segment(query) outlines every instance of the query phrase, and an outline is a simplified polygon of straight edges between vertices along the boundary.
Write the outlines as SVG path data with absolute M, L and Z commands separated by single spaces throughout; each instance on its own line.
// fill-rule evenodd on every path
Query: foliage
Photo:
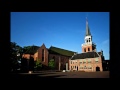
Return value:
M 16 70 L 19 66 L 18 65 L 18 61 L 21 57 L 22 56 L 16 56 L 18 55 L 16 54 L 20 53 L 20 55 L 22 54 L 22 47 L 21 47 L 14 42 L 11 42 L 10 49 L 10 58 L 9 62 L 10 68 L 10 72 L 12 70 Z
M 42 68 L 42 64 L 40 59 L 36 59 L 38 60 L 35 62 L 35 67 L 33 67 L 37 70 L 40 70 Z
M 56 68 L 55 67 L 55 63 L 54 59 L 51 59 L 49 62 L 49 67 L 52 69 Z

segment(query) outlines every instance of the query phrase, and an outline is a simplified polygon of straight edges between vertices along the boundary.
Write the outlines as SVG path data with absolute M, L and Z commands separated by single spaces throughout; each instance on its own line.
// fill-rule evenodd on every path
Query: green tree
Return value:
M 35 66 L 33 67 L 37 70 L 40 70 L 42 68 L 42 64 L 40 59 L 37 59 L 36 63 L 35 61 Z
M 22 57 L 20 56 L 21 54 L 22 52 L 22 47 L 21 47 L 14 42 L 11 42 L 10 51 L 10 58 L 9 63 L 10 67 L 10 71 L 14 71 L 19 68 L 18 59 L 20 59 Z M 20 55 L 18 56 L 17 56 L 19 53 Z
M 55 63 L 54 59 L 51 59 L 49 62 L 49 67 L 52 69 L 56 68 L 55 67 Z

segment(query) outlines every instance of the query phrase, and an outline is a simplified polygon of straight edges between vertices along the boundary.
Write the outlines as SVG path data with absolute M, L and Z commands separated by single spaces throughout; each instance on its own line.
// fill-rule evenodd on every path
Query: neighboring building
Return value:
M 96 71 L 103 71 L 102 61 L 104 60 L 103 52 L 101 49 L 101 52 L 97 52 L 96 50 L 96 46 L 95 43 L 92 42 L 92 36 L 90 32 L 89 25 L 88 27 L 88 22 L 86 19 L 86 31 L 85 40 L 84 38 L 85 42 L 86 43 L 82 44 L 82 53 L 73 55 L 71 59 L 69 61 L 69 68 L 70 70 L 83 71 L 93 72 Z
M 110 70 L 109 66 L 110 68 L 110 60 L 104 60 L 103 63 L 103 71 L 109 71 Z
M 66 69 L 66 62 L 68 65 L 68 69 L 69 67 L 69 59 L 75 54 L 73 53 L 77 53 L 72 51 L 67 50 L 52 46 L 48 49 L 49 48 L 45 48 L 47 47 L 43 44 L 41 47 L 36 46 L 32 46 L 26 53 L 24 53 L 22 57 L 28 59 L 30 58 L 30 56 L 34 58 L 34 62 L 35 61 L 39 59 L 41 60 L 44 68 L 45 70 L 47 66 L 48 68 L 48 63 L 50 59 L 54 59 L 55 61 L 55 69 L 57 70 L 61 70 Z

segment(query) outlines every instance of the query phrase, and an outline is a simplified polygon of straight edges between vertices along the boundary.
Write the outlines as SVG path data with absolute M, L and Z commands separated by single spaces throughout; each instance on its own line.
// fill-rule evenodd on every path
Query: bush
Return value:
M 36 70 L 40 70 L 42 68 L 42 64 L 40 59 L 38 59 L 35 63 L 34 69 L 35 68 Z

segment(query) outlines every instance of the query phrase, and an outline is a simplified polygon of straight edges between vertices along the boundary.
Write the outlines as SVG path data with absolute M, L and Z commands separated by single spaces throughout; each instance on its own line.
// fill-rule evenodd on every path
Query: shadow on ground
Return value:
M 9 79 L 24 80 L 29 80 L 27 79 L 34 80 L 39 80 L 40 77 L 40 79 L 43 78 L 109 78 L 109 72 L 49 72 L 43 71 L 45 72 L 31 73 L 33 74 L 26 73 L 14 74 L 16 73 L 8 75 L 11 77 Z
M 14 80 L 12 79 L 19 80 L 33 80 L 31 79 L 36 80 L 37 80 L 41 78 L 53 78 L 65 76 L 67 75 L 56 75 L 55 73 L 49 72 L 45 72 L 43 73 L 31 73 L 33 74 L 25 73 L 17 74 L 13 73 L 15 74 L 10 74 L 9 77 L 10 80 Z

